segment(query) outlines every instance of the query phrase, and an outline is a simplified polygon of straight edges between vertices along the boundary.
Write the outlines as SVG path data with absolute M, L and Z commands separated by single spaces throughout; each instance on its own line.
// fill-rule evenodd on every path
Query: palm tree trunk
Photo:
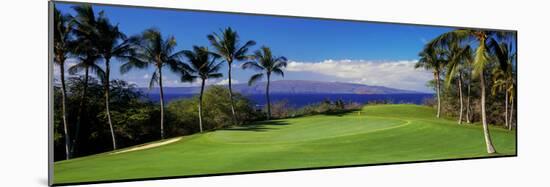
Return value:
M 110 98 L 109 94 L 110 90 L 110 66 L 109 64 L 110 60 L 109 58 L 105 58 L 105 66 L 106 64 L 105 71 L 105 84 L 104 82 L 105 89 L 105 103 L 106 111 L 108 122 L 109 125 L 112 138 L 113 150 L 115 150 L 117 149 L 116 142 L 113 125 L 112 123 L 109 106 L 110 106 L 109 101 L 110 103 Z
M 440 94 L 440 86 L 439 73 L 437 70 L 435 74 L 436 84 L 437 100 L 438 104 L 437 109 L 437 113 L 436 117 L 439 118 L 440 118 L 441 105 Z
M 512 128 L 513 120 L 514 112 L 513 114 L 514 110 L 514 101 L 513 99 L 509 102 L 511 102 L 510 113 L 510 118 L 508 122 L 509 122 L 508 130 L 510 130 L 511 132 Z
M 463 102 L 462 85 L 462 75 L 463 74 L 459 73 L 458 84 L 459 95 L 460 101 L 460 109 L 458 123 L 459 125 L 462 124 L 463 112 Z
M 508 127 L 509 126 L 508 115 L 508 92 L 509 91 L 505 90 L 505 113 L 504 111 L 505 117 L 505 127 Z M 505 87 L 506 88 L 507 88 L 506 84 Z
M 82 115 L 82 111 L 84 107 L 84 100 L 86 95 L 88 84 L 87 86 L 89 75 L 89 69 L 87 66 L 85 69 L 85 73 L 83 89 L 80 99 L 79 106 L 77 114 L 77 121 L 75 131 L 75 137 L 73 140 L 73 141 L 70 153 L 71 157 L 73 157 L 75 151 L 75 147 L 77 146 L 78 137 L 79 137 L 81 123 Z
M 70 136 L 68 130 L 67 118 L 66 113 L 66 89 L 64 72 L 65 70 L 64 65 L 64 61 L 61 61 L 60 66 L 61 90 L 62 88 L 62 117 L 64 129 L 65 146 L 66 160 L 70 159 Z
M 205 83 L 205 79 L 202 79 L 201 86 L 201 88 L 199 98 L 199 103 L 198 107 L 199 113 L 199 125 L 200 131 L 202 134 L 203 130 L 202 115 L 202 104 L 203 94 Z
M 496 153 L 496 151 L 494 147 L 491 139 L 489 130 L 486 117 L 486 105 L 485 101 L 486 97 L 485 88 L 485 79 L 483 71 L 481 71 L 480 73 L 480 77 L 481 97 L 481 103 L 482 117 L 482 121 L 484 133 L 485 140 L 487 151 L 490 154 Z
M 266 92 L 267 106 L 267 120 L 270 120 L 271 114 L 271 106 L 269 94 L 270 78 L 270 73 L 268 73 L 267 76 Z
M 162 66 L 158 66 L 157 69 L 159 73 L 159 80 L 160 98 L 160 114 L 161 112 L 160 121 L 160 127 L 161 139 L 164 139 L 164 102 L 164 98 L 162 80 Z
M 470 105 L 470 89 L 472 82 L 471 78 L 468 82 L 468 92 L 466 96 L 466 123 L 472 123 L 471 119 L 472 107 Z
M 231 68 L 232 61 L 229 61 L 228 59 L 228 83 L 229 93 L 231 108 L 233 120 L 233 123 L 236 124 L 238 123 L 237 117 L 236 113 L 235 108 L 233 97 L 232 86 L 232 77 L 231 79 L 232 71 L 232 66 Z

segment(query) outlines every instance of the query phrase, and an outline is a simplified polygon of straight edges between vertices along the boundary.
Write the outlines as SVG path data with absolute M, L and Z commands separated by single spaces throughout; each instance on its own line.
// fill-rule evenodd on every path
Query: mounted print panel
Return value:
M 50 185 L 80 184 L 311 169 L 516 156 L 517 152 L 517 31 L 424 25 L 206 11 L 63 2 L 50 2 L 50 129 Z

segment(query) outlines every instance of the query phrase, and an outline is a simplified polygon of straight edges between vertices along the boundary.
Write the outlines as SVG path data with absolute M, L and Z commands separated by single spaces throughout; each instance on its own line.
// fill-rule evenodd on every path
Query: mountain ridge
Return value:
M 270 82 L 270 93 L 275 94 L 417 94 L 422 92 L 399 89 L 382 86 L 373 86 L 364 84 L 337 82 L 328 82 L 304 80 L 279 80 Z M 252 94 L 265 94 L 265 86 L 266 82 L 260 82 L 250 86 L 246 84 L 233 84 L 233 91 L 236 92 L 247 95 Z M 200 89 L 199 85 L 194 87 L 164 87 L 163 91 L 166 94 L 194 94 L 199 93 Z M 159 93 L 159 89 L 151 89 L 140 87 L 138 89 L 147 93 Z

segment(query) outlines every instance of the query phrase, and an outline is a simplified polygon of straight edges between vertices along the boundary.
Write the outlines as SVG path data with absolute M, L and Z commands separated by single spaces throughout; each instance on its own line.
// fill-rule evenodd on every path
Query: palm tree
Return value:
M 65 62 L 71 50 L 73 42 L 71 37 L 72 29 L 72 25 L 71 16 L 67 14 L 63 14 L 56 8 L 54 8 L 54 62 L 59 66 L 60 72 L 60 77 L 62 94 L 62 117 L 64 134 L 65 142 L 65 148 L 66 160 L 70 159 L 70 136 L 68 130 L 67 118 L 66 107 L 66 97 L 65 70 Z
M 460 108 L 459 113 L 458 124 L 462 124 L 464 106 L 462 89 L 463 85 L 463 72 L 466 67 L 465 63 L 469 63 L 469 58 L 470 46 L 461 47 L 461 42 L 451 42 L 447 48 L 446 54 L 448 59 L 447 66 L 447 71 L 445 80 L 445 84 L 447 88 L 449 88 L 452 80 L 456 78 L 458 85 L 457 91 L 458 89 Z
M 284 56 L 276 57 L 278 56 L 273 56 L 271 51 L 269 47 L 262 46 L 260 50 L 255 51 L 254 55 L 251 57 L 254 61 L 247 62 L 242 65 L 242 69 L 250 69 L 250 68 L 263 72 L 252 75 L 247 85 L 251 85 L 256 82 L 262 79 L 265 73 L 267 79 L 266 88 L 267 110 L 267 120 L 269 120 L 271 116 L 271 106 L 269 94 L 270 78 L 272 73 L 275 74 L 280 75 L 284 77 L 283 68 L 287 66 L 287 60 Z
M 508 130 L 512 130 L 513 123 L 514 109 L 514 105 L 516 97 L 516 91 L 515 74 L 513 74 L 512 77 L 513 77 L 509 87 L 508 88 L 509 95 L 510 99 L 511 107 L 510 106 L 509 123 Z M 517 127 L 517 124 L 516 125 Z
M 471 47 L 470 50 L 466 55 L 467 55 L 467 63 L 464 63 L 463 69 L 464 77 L 466 77 L 464 81 L 466 85 L 467 89 L 466 96 L 466 123 L 471 123 L 473 119 L 472 115 L 473 115 L 471 104 L 471 88 L 474 83 L 473 84 L 472 75 L 472 71 L 473 53 Z
M 511 43 L 503 41 L 499 43 L 493 37 L 489 42 L 489 48 L 491 52 L 495 57 L 498 62 L 498 66 L 493 69 L 493 85 L 492 94 L 495 95 L 497 91 L 505 91 L 505 112 L 504 110 L 505 126 L 511 130 L 511 118 L 512 114 L 510 114 L 510 120 L 509 122 L 508 111 L 509 98 L 511 102 L 514 97 L 512 93 L 515 90 L 514 85 L 513 67 L 513 63 L 516 54 L 512 52 L 512 47 Z M 513 102 L 511 107 L 513 108 Z M 513 109 L 510 111 L 513 112 Z
M 231 105 L 232 114 L 234 123 L 238 122 L 236 113 L 235 108 L 232 89 L 232 63 L 235 61 L 241 61 L 246 59 L 248 50 L 251 46 L 255 45 L 256 42 L 252 40 L 247 41 L 244 45 L 240 46 L 239 41 L 239 36 L 237 32 L 229 27 L 219 33 L 209 34 L 207 37 L 213 47 L 218 55 L 225 59 L 228 65 L 228 82 L 229 94 Z
M 219 78 L 223 76 L 221 73 L 218 73 L 221 67 L 222 62 L 215 62 L 219 56 L 216 54 L 209 52 L 207 47 L 193 46 L 193 50 L 187 50 L 183 51 L 184 56 L 188 59 L 190 66 L 182 63 L 183 67 L 181 69 L 183 74 L 181 80 L 184 82 L 191 82 L 200 77 L 201 83 L 201 87 L 200 91 L 198 108 L 199 112 L 199 126 L 201 134 L 203 131 L 202 109 L 203 95 L 206 80 L 210 78 Z
M 98 43 L 99 52 L 102 56 L 104 60 L 105 64 L 105 76 L 104 81 L 105 105 L 107 118 L 111 133 L 113 148 L 115 151 L 117 148 L 116 140 L 113 125 L 111 120 L 110 107 L 110 98 L 109 94 L 110 90 L 110 62 L 112 57 L 116 58 L 123 61 L 127 61 L 129 54 L 133 49 L 131 44 L 131 40 L 126 38 L 125 34 L 118 30 L 118 26 L 112 25 L 107 17 L 104 17 L 102 13 L 100 13 L 101 16 L 98 21 L 97 28 L 98 39 L 97 43 Z
M 479 78 L 480 82 L 481 100 L 481 111 L 482 121 L 487 152 L 491 154 L 496 153 L 495 149 L 492 142 L 488 126 L 486 116 L 486 106 L 485 75 L 484 71 L 486 66 L 490 63 L 489 58 L 489 52 L 487 45 L 488 39 L 502 35 L 502 32 L 490 31 L 486 30 L 466 29 L 460 29 L 452 31 L 442 34 L 435 39 L 434 45 L 447 45 L 453 42 L 472 41 L 477 43 L 477 47 L 474 58 L 473 65 L 473 74 L 474 78 Z
M 423 68 L 427 70 L 432 70 L 434 76 L 437 99 L 438 104 L 437 109 L 437 113 L 436 117 L 439 118 L 441 113 L 440 86 L 440 74 L 443 67 L 445 63 L 446 59 L 444 59 L 444 52 L 442 48 L 436 47 L 431 46 L 433 45 L 427 44 L 423 50 L 419 55 L 420 57 L 419 61 L 415 64 L 415 68 Z
M 84 103 L 88 85 L 89 73 L 95 73 L 97 77 L 103 80 L 104 74 L 103 70 L 96 64 L 100 56 L 97 46 L 98 36 L 96 32 L 97 21 L 92 6 L 88 5 L 73 6 L 73 8 L 77 14 L 75 18 L 72 21 L 75 26 L 73 31 L 76 37 L 75 44 L 73 48 L 73 52 L 76 56 L 79 62 L 68 69 L 69 74 L 74 74 L 84 71 L 84 82 L 83 89 L 81 93 L 77 116 L 75 131 L 75 136 L 72 143 L 70 154 L 74 154 L 74 150 L 79 136 L 82 117 L 82 111 L 84 108 Z
M 149 90 L 156 84 L 159 84 L 160 94 L 160 110 L 161 114 L 160 121 L 160 129 L 161 139 L 164 139 L 164 97 L 162 77 L 162 71 L 164 67 L 167 67 L 174 72 L 178 71 L 177 65 L 181 63 L 180 58 L 182 54 L 182 51 L 174 52 L 175 48 L 177 44 L 176 40 L 172 35 L 165 39 L 162 35 L 159 30 L 152 28 L 144 31 L 136 40 L 136 50 L 127 56 L 127 62 L 121 66 L 120 70 L 123 75 L 134 68 L 144 69 L 152 65 L 155 67 L 155 71 L 152 75 L 149 84 Z

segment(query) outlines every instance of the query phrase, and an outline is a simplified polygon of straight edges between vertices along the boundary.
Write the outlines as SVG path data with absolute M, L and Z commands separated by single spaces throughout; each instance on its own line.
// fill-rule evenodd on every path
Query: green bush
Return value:
M 110 103 L 112 122 L 119 148 L 130 146 L 152 141 L 160 138 L 159 124 L 160 116 L 159 105 L 146 100 L 140 92 L 136 91 L 135 86 L 124 81 L 118 80 L 113 80 L 110 84 Z M 89 77 L 87 92 L 84 98 L 80 128 L 74 156 L 78 157 L 112 150 L 112 143 L 109 125 L 108 124 L 105 109 L 105 102 L 103 86 L 95 78 Z M 76 137 L 76 127 L 79 108 L 84 82 L 82 77 L 72 77 L 67 80 L 67 108 L 68 130 L 72 140 Z M 59 85 L 55 85 L 54 90 L 54 158 L 56 160 L 65 158 L 64 137 L 62 120 L 61 99 L 61 90 Z
M 203 128 L 206 130 L 220 129 L 234 125 L 233 122 L 228 89 L 222 86 L 210 86 L 205 91 L 203 98 Z M 198 95 L 191 98 L 173 101 L 168 104 L 167 108 L 170 124 L 179 132 L 184 132 L 185 134 L 199 132 L 198 107 L 199 98 Z M 234 93 L 235 110 L 237 111 L 237 118 L 241 125 L 261 118 L 261 114 L 253 110 L 250 100 L 237 93 Z

